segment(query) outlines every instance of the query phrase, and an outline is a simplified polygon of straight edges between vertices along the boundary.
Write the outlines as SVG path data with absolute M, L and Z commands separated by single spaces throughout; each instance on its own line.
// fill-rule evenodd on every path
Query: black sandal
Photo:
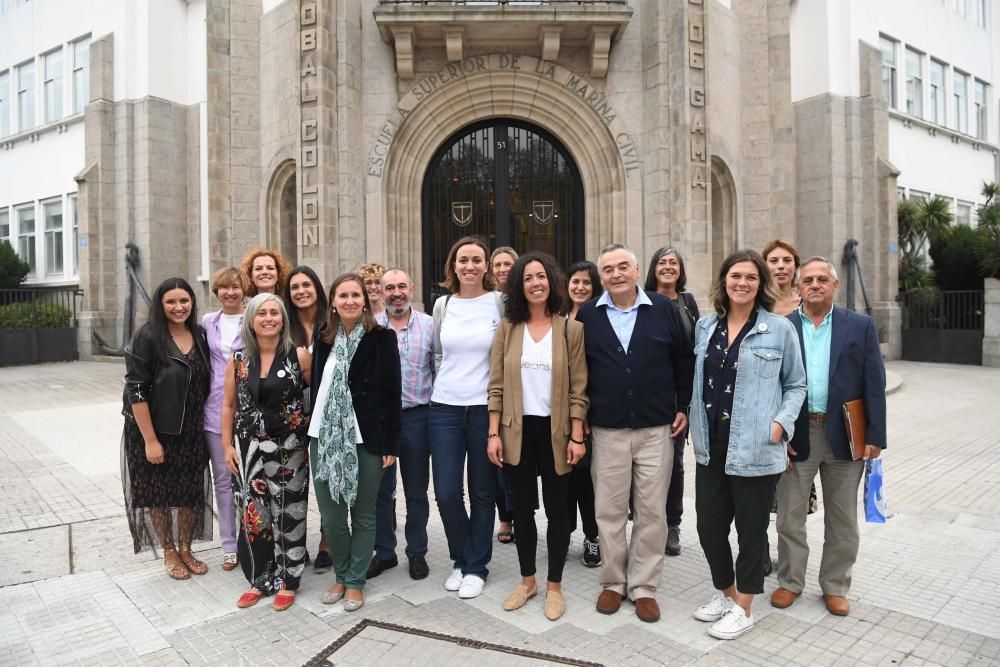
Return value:
M 497 537 L 499 543 L 506 544 L 510 544 L 515 542 L 514 534 L 512 530 L 503 530 L 498 532 Z

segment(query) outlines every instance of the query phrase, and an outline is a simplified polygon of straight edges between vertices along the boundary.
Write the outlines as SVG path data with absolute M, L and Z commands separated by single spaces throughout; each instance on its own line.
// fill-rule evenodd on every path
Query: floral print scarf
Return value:
M 348 384 L 348 374 L 351 362 L 365 331 L 364 327 L 358 322 L 349 333 L 340 325 L 335 339 L 333 351 L 335 365 L 322 416 L 318 445 L 315 478 L 327 481 L 332 499 L 336 502 L 342 497 L 349 507 L 353 507 L 357 496 L 358 461 L 356 427 L 352 398 Z

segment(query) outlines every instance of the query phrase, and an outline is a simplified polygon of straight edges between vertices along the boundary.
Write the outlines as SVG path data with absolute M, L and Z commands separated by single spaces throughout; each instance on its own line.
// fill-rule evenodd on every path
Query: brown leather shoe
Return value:
M 624 596 L 613 590 L 609 589 L 604 589 L 597 599 L 596 607 L 597 611 L 603 614 L 615 614 L 619 609 Z
M 771 605 L 776 608 L 783 609 L 790 607 L 801 593 L 796 593 L 780 586 L 772 594 L 770 600 Z
M 839 616 L 847 616 L 849 613 L 849 603 L 845 596 L 829 595 L 824 595 L 824 602 L 829 613 Z
M 660 618 L 660 610 L 657 601 L 651 597 L 636 598 L 634 602 L 637 617 L 642 621 L 647 622 L 657 622 Z

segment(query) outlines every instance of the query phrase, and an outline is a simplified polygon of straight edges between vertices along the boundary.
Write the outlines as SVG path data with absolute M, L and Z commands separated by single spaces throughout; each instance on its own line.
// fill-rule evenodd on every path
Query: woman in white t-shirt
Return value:
M 221 438 L 221 415 L 226 364 L 235 350 L 243 347 L 240 335 L 244 311 L 244 298 L 249 288 L 249 278 L 237 267 L 224 267 L 214 274 L 211 281 L 211 288 L 222 307 L 221 311 L 205 314 L 202 323 L 207 335 L 212 371 L 209 393 L 204 412 L 204 433 L 207 446 L 210 453 L 217 508 L 221 544 L 223 551 L 222 568 L 227 571 L 235 568 L 238 562 L 237 551 L 236 516 L 234 507 L 231 474 L 226 464 Z
M 496 334 L 492 348 L 488 391 L 489 427 L 487 453 L 492 463 L 504 470 L 512 490 L 517 538 L 516 543 L 522 580 L 503 603 L 508 612 L 519 608 L 536 595 L 535 558 L 537 539 L 534 512 L 538 508 L 536 479 L 541 476 L 544 507 L 548 523 L 547 532 L 548 572 L 544 612 L 549 621 L 559 619 L 566 609 L 560 585 L 569 543 L 569 485 L 571 468 L 584 457 L 584 422 L 589 404 L 586 394 L 587 376 L 583 326 L 565 316 L 565 282 L 553 257 L 545 253 L 530 252 L 520 257 L 512 268 L 506 292 L 507 314 Z
M 445 590 L 458 591 L 460 598 L 474 598 L 482 592 L 492 554 L 496 476 L 486 454 L 487 424 L 487 389 L 491 348 L 495 331 L 502 317 L 502 296 L 493 290 L 494 278 L 488 266 L 489 249 L 480 237 L 465 237 L 456 242 L 449 251 L 442 285 L 452 292 L 439 298 L 434 306 L 436 376 L 431 399 L 428 428 L 435 495 L 448 543 L 453 569 L 445 582 Z M 463 479 L 467 461 L 470 504 L 468 511 L 464 502 Z

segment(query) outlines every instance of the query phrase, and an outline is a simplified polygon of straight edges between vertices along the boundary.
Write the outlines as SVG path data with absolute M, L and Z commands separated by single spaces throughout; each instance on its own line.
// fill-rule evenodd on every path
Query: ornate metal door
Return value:
M 422 200 L 423 226 L 423 300 L 428 311 L 442 291 L 437 285 L 443 278 L 443 267 L 450 245 L 465 235 L 481 235 L 490 247 L 511 246 L 520 253 L 534 249 L 550 253 L 565 267 L 584 256 L 584 213 L 582 181 L 575 163 L 565 148 L 551 134 L 533 125 L 508 119 L 496 119 L 466 127 L 447 140 L 432 159 L 424 180 Z

